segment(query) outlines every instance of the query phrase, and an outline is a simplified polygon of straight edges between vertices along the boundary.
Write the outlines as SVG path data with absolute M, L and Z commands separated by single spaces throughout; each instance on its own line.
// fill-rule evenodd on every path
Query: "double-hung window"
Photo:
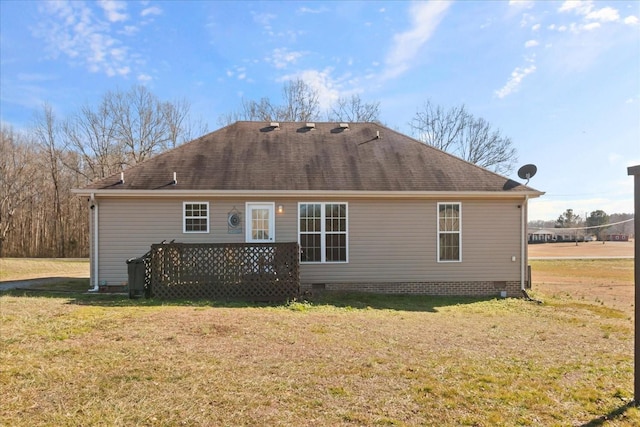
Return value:
M 299 203 L 298 225 L 299 233 L 299 241 L 301 250 L 300 257 L 300 262 L 331 263 L 346 263 L 348 259 L 347 232 L 347 203 Z
M 461 261 L 461 203 L 438 203 L 438 262 L 457 262 Z
M 209 202 L 183 202 L 183 233 L 209 233 Z

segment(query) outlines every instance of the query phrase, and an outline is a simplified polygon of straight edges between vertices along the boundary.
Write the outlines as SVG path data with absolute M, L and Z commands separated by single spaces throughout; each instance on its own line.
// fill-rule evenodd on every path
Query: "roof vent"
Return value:
M 309 129 L 315 129 L 316 127 L 315 123 L 308 122 L 305 127 Z
M 281 127 L 280 126 L 279 122 L 270 122 L 270 127 L 274 129 L 272 130 L 277 130 Z
M 340 122 L 339 127 L 344 130 L 348 130 L 349 128 L 349 124 L 347 123 L 341 123 Z

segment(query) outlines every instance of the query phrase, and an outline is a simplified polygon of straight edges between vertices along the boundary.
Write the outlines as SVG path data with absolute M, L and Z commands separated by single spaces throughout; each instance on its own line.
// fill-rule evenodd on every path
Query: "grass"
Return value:
M 557 299 L 571 299 L 586 303 L 615 308 L 631 316 L 633 312 L 634 290 L 634 259 L 578 259 L 574 260 L 560 259 L 558 260 L 534 260 L 530 262 L 532 269 L 533 288 Z
M 0 258 L 0 281 L 18 280 L 51 277 L 70 277 L 72 278 L 89 276 L 89 260 L 81 259 L 18 258 Z
M 537 304 L 518 299 L 487 299 L 386 296 L 362 294 L 326 294 L 311 301 L 296 301 L 280 305 L 224 304 L 208 301 L 131 300 L 118 296 L 15 291 L 0 294 L 1 349 L 0 382 L 2 424 L 19 426 L 46 425 L 277 425 L 439 425 L 443 426 L 556 425 L 631 426 L 640 424 L 640 410 L 629 405 L 633 388 L 633 325 L 628 312 L 604 304 L 572 298 L 558 289 L 558 296 L 538 290 L 533 295 L 545 302 Z M 560 285 L 539 281 L 540 287 L 554 290 Z M 546 266 L 533 265 L 540 278 Z

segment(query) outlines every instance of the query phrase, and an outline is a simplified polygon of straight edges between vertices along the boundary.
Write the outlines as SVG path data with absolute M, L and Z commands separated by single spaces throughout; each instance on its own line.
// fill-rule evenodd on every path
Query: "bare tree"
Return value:
M 480 166 L 504 174 L 509 173 L 517 161 L 517 154 L 510 138 L 503 136 L 499 130 L 493 129 L 487 121 L 481 118 L 476 118 L 466 110 L 464 105 L 451 108 L 447 110 L 440 106 L 435 106 L 428 100 L 417 113 L 409 124 L 415 137 L 427 144 L 451 153 Z
M 135 87 L 127 92 L 108 92 L 96 107 L 86 105 L 76 114 L 59 123 L 48 104 L 37 114 L 32 128 L 24 135 L 15 133 L 11 128 L 3 125 L 1 129 L 0 152 L 0 254 L 18 256 L 88 256 L 88 207 L 86 202 L 71 194 L 71 189 L 80 187 L 91 181 L 117 173 L 125 167 L 142 161 L 158 151 L 178 145 L 188 139 L 193 131 L 198 131 L 188 117 L 189 105 L 185 100 L 178 103 L 161 102 L 145 88 Z M 205 130 L 206 125 L 198 124 Z
M 464 106 L 454 107 L 447 111 L 441 106 L 434 106 L 429 100 L 423 105 L 422 109 L 417 111 L 410 124 L 413 134 L 420 140 L 430 145 L 445 151 L 455 150 L 457 142 L 461 139 L 467 115 L 466 110 Z
M 262 98 L 258 101 L 248 100 L 243 100 L 240 111 L 225 114 L 219 117 L 218 122 L 221 125 L 227 125 L 239 120 L 262 121 L 283 121 L 304 122 L 316 120 L 320 119 L 320 105 L 318 92 L 301 79 L 297 79 L 286 82 L 283 86 L 282 91 L 282 104 L 273 103 L 268 97 Z
M 277 108 L 278 114 L 278 120 L 286 121 L 303 122 L 317 120 L 320 116 L 319 93 L 301 79 L 297 79 L 286 82 L 282 90 L 283 94 L 284 103 L 281 107 Z
M 459 148 L 459 152 L 461 157 L 473 163 L 492 170 L 496 172 L 506 174 L 513 170 L 517 158 L 517 154 L 510 138 L 502 136 L 500 130 L 493 130 L 488 122 L 481 118 L 477 118 L 469 117 L 467 126 L 465 128 L 465 136 Z
M 142 162 L 153 154 L 167 148 L 170 144 L 171 136 L 170 127 L 166 119 L 165 111 L 168 109 L 144 86 L 134 86 L 129 92 L 108 92 L 104 97 L 113 118 L 116 130 L 116 137 L 120 145 L 125 150 L 125 164 L 129 166 Z M 181 120 L 174 117 L 175 122 Z M 178 109 L 173 111 L 177 113 Z
M 173 103 L 161 101 L 143 86 L 135 86 L 127 92 L 118 91 L 106 93 L 97 107 L 83 106 L 78 114 L 65 122 L 63 129 L 66 148 L 79 153 L 79 158 L 73 157 L 75 164 L 68 166 L 90 180 L 98 179 L 119 172 L 125 167 L 134 165 L 165 149 L 174 147 L 190 139 L 194 130 L 193 125 L 189 117 L 190 105 L 186 100 Z M 197 131 L 206 131 L 206 125 L 199 124 Z
M 32 194 L 32 183 L 34 168 L 32 161 L 33 147 L 27 142 L 23 136 L 18 134 L 9 126 L 1 125 L 0 130 L 0 173 L 0 256 L 4 256 L 5 243 L 16 227 L 16 214 L 28 201 Z
M 339 122 L 378 122 L 380 113 L 380 102 L 367 103 L 363 102 L 359 95 L 355 94 L 348 98 L 344 97 L 340 97 L 330 109 L 327 120 Z
M 172 102 L 166 102 L 162 103 L 162 113 L 167 126 L 168 136 L 168 142 L 169 148 L 173 148 L 196 137 L 203 135 L 207 132 L 207 125 L 201 120 L 194 122 L 190 119 L 190 103 L 185 99 Z
M 248 100 L 242 100 L 242 112 L 237 115 L 240 120 L 260 121 L 266 121 L 285 120 L 279 116 L 278 109 L 281 107 L 274 106 L 268 98 L 262 98 L 259 102 Z
M 63 130 L 66 149 L 79 153 L 76 163 L 66 165 L 90 181 L 108 176 L 122 169 L 125 162 L 124 150 L 118 139 L 118 128 L 109 104 L 104 100 L 94 109 L 87 105 L 83 106 L 78 114 L 67 120 L 63 126 Z
M 268 97 L 262 98 L 258 101 L 248 100 L 243 100 L 240 111 L 232 112 L 221 115 L 218 119 L 218 124 L 224 126 L 239 120 L 260 121 L 283 121 L 304 122 L 320 120 L 321 116 L 319 94 L 315 89 L 301 79 L 287 81 L 282 88 L 282 104 L 273 103 Z M 329 109 L 326 113 L 327 119 L 331 121 L 364 122 L 379 121 L 380 109 L 380 102 L 365 103 L 358 94 L 350 97 L 341 97 Z
M 52 215 L 50 221 L 50 230 L 55 251 L 58 256 L 65 257 L 64 219 L 62 213 L 62 191 L 61 176 L 63 167 L 60 160 L 58 136 L 59 132 L 51 106 L 47 104 L 44 104 L 42 114 L 36 116 L 33 132 L 42 154 L 40 157 L 43 164 L 43 170 L 47 171 L 48 179 L 48 186 L 52 190 L 48 193 L 51 198 Z

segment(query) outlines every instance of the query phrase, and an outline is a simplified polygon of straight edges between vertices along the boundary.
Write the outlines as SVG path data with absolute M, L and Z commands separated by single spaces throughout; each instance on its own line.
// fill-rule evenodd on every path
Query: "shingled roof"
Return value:
M 121 183 L 119 174 L 89 184 L 84 190 L 137 190 L 308 191 L 443 192 L 539 192 L 376 123 L 349 123 L 347 128 L 337 123 L 315 123 L 313 128 L 305 123 L 284 122 L 277 125 L 263 122 L 237 122 L 156 156 L 124 171 L 125 181 Z M 172 185 L 174 171 L 178 182 Z

